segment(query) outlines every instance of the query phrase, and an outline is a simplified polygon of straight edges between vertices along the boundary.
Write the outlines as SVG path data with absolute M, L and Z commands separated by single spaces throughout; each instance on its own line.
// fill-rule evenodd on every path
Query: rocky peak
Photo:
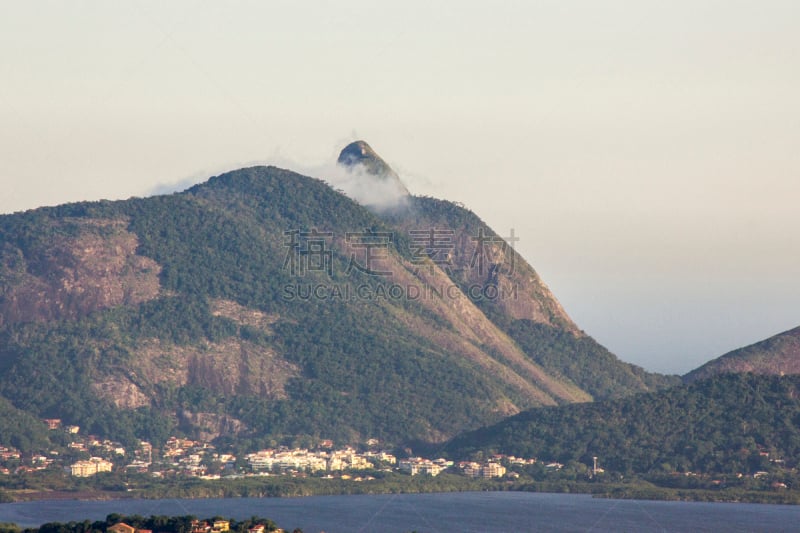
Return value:
M 383 181 L 392 183 L 400 194 L 408 196 L 409 192 L 398 175 L 365 141 L 360 140 L 351 143 L 342 150 L 337 160 L 338 164 L 352 171 L 360 172 L 378 178 Z

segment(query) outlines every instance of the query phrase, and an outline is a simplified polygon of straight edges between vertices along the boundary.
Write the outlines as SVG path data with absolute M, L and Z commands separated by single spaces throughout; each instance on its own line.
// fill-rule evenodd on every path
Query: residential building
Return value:
M 398 461 L 398 467 L 400 471 L 408 473 L 412 475 L 425 474 L 432 476 L 438 475 L 444 468 L 428 459 L 416 457 L 411 458 Z
M 506 472 L 506 468 L 500 464 L 495 462 L 490 462 L 482 464 L 471 462 L 465 462 L 459 464 L 464 474 L 470 477 L 477 478 L 490 479 L 494 477 L 502 477 Z
M 93 457 L 87 461 L 79 461 L 71 465 L 71 474 L 76 477 L 88 477 L 101 472 L 111 472 L 113 465 L 113 463 L 98 457 Z
M 136 533 L 136 528 L 122 522 L 109 526 L 106 531 L 109 533 Z
M 211 525 L 204 521 L 202 522 L 196 519 L 191 522 L 191 533 L 209 533 L 211 530 Z
M 48 426 L 48 429 L 53 430 L 59 429 L 62 423 L 61 419 L 43 419 L 44 423 Z
M 230 525 L 229 521 L 225 520 L 215 520 L 212 525 L 212 532 L 219 533 L 226 532 L 230 530 Z
M 495 462 L 491 462 L 484 465 L 481 470 L 482 478 L 487 479 L 497 477 L 502 477 L 506 472 L 506 468 L 500 464 Z

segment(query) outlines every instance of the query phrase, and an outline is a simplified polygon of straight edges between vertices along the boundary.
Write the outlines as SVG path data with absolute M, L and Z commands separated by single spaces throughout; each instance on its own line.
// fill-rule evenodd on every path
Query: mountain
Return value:
M 574 462 L 592 465 L 595 455 L 604 469 L 628 475 L 632 473 L 669 474 L 673 472 L 718 473 L 751 473 L 771 469 L 777 464 L 795 468 L 800 446 L 800 376 L 760 376 L 749 374 L 727 374 L 666 390 L 593 403 L 531 409 L 494 425 L 461 435 L 449 442 L 445 449 L 452 458 L 466 458 L 500 453 L 565 463 Z
M 727 353 L 709 362 L 685 375 L 684 379 L 689 382 L 723 373 L 740 373 L 747 372 L 757 374 L 773 375 L 800 374 L 800 326 L 756 343 Z
M 397 174 L 365 141 L 360 140 L 351 143 L 341 150 L 337 163 L 348 170 L 358 172 L 363 172 L 369 175 L 385 181 L 390 181 L 394 183 L 399 191 L 406 195 L 410 194 L 408 190 Z
M 130 442 L 142 438 L 158 443 L 177 430 L 201 438 L 232 437 L 269 442 L 273 440 L 331 438 L 345 443 L 372 437 L 397 443 L 443 441 L 463 430 L 479 427 L 530 407 L 588 401 L 652 390 L 674 383 L 677 378 L 651 374 L 619 360 L 577 328 L 535 272 L 509 244 L 470 211 L 451 202 L 407 196 L 392 209 L 368 209 L 319 180 L 274 167 L 253 167 L 222 174 L 180 193 L 121 201 L 84 202 L 0 216 L 0 394 L 15 411 L 31 417 L 61 418 L 90 432 Z M 384 164 L 365 143 L 346 148 L 341 158 L 357 179 L 386 179 Z
M 337 161 L 339 169 L 344 169 L 347 174 L 339 177 L 343 179 L 342 185 L 351 197 L 358 202 L 373 209 L 382 211 L 402 209 L 407 206 L 411 195 L 397 173 L 364 141 L 356 141 L 346 146 L 340 153 Z
M 0 433 L 3 446 L 12 446 L 20 450 L 45 449 L 50 443 L 47 428 L 41 421 L 29 413 L 16 408 L 7 399 L 0 397 Z
M 496 233 L 471 211 L 451 202 L 425 197 L 413 197 L 409 208 L 383 212 L 383 218 L 410 236 L 412 252 L 426 252 L 423 257 L 412 257 L 412 261 L 428 260 L 443 270 L 452 282 L 507 338 L 518 349 L 504 355 L 506 362 L 515 368 L 528 367 L 533 363 L 538 366 L 533 375 L 542 370 L 560 381 L 583 391 L 583 396 L 574 397 L 573 402 L 624 396 L 632 392 L 652 390 L 678 382 L 673 378 L 649 373 L 634 365 L 624 363 L 580 329 L 572 320 L 537 273 L 513 248 L 513 234 L 504 237 Z

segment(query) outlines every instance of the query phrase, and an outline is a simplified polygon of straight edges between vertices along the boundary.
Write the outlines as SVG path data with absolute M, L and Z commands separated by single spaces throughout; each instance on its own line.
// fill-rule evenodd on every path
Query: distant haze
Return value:
M 7 1 L 0 8 L 0 213 L 87 199 L 123 198 L 186 186 L 223 171 L 255 163 L 272 163 L 293 168 L 326 168 L 350 140 L 364 139 L 397 171 L 411 192 L 463 202 L 503 235 L 513 229 L 520 240 L 517 247 L 542 276 L 578 324 L 623 359 L 655 371 L 683 373 L 724 352 L 800 325 L 800 208 L 800 67 L 799 2 L 685 1 L 404 2 L 387 5 L 367 1 L 206 3 L 146 1 L 120 4 L 91 0 L 79 3 Z

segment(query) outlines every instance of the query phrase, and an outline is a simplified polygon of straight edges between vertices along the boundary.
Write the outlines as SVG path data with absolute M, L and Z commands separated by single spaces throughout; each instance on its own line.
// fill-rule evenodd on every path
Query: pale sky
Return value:
M 396 169 L 412 192 L 463 202 L 503 235 L 514 229 L 522 255 L 536 268 L 578 324 L 622 359 L 655 371 L 683 373 L 727 351 L 800 325 L 800 209 L 800 1 L 576 1 L 434 2 L 317 1 L 201 2 L 13 1 L 0 1 L 0 209 L 4 213 L 77 200 L 141 196 L 254 163 L 276 162 L 294 169 L 330 163 L 347 142 L 363 138 Z

